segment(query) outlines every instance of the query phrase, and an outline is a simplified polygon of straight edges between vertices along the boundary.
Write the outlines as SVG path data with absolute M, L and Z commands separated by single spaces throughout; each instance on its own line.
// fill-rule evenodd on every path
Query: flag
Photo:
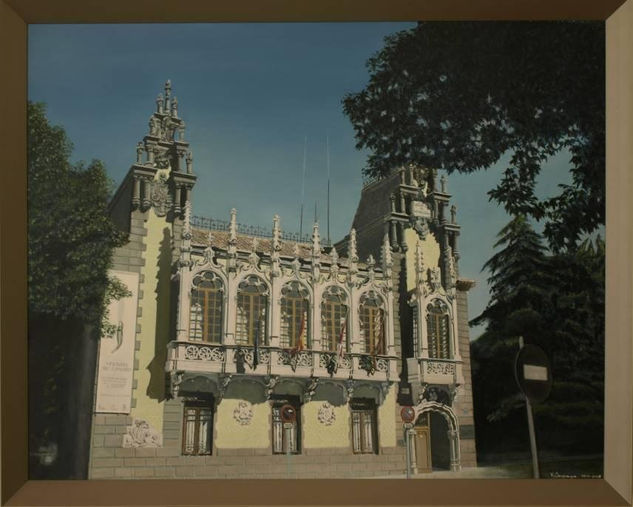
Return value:
M 302 317 L 298 339 L 295 347 L 297 351 L 300 351 L 304 349 L 304 336 L 306 324 L 305 312 Z
M 381 310 L 377 310 L 374 315 L 374 337 L 373 350 L 372 352 L 374 356 L 380 353 L 384 353 L 383 348 L 384 333 L 383 332 L 383 314 Z
M 256 324 L 254 339 L 253 365 L 254 370 L 257 366 L 259 362 L 259 339 L 260 325 L 261 321 L 257 319 Z
M 339 359 L 340 358 L 342 358 L 344 353 L 344 340 L 347 322 L 347 315 L 341 320 L 343 320 L 341 328 L 339 335 L 337 350 Z

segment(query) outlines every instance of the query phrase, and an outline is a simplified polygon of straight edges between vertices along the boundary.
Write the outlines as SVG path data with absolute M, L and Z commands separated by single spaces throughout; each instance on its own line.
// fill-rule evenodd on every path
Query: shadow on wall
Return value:
M 147 367 L 150 373 L 150 380 L 147 390 L 147 396 L 162 402 L 165 398 L 165 375 L 166 349 L 170 332 L 170 312 L 171 308 L 170 297 L 172 257 L 171 237 L 169 227 L 164 227 L 163 232 L 163 237 L 160 244 L 159 253 L 157 261 L 158 268 L 157 277 L 157 284 L 155 293 L 156 301 L 155 353 L 154 357 Z

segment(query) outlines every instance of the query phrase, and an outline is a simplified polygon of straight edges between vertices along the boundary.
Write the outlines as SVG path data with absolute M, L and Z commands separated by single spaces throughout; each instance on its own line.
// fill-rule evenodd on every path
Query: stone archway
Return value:
M 433 401 L 425 401 L 413 407 L 415 411 L 415 422 L 423 414 L 429 412 L 437 413 L 444 417 L 448 425 L 448 430 L 447 435 L 449 443 L 450 465 L 450 471 L 461 471 L 459 432 L 459 426 L 457 418 L 451 407 L 444 404 Z

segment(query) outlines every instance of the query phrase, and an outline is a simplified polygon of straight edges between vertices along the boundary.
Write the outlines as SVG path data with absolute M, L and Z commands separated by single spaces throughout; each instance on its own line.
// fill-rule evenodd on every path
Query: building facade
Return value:
M 89 477 L 94 478 L 206 477 L 211 478 L 289 478 L 385 477 L 405 474 L 406 454 L 401 408 L 412 405 L 416 420 L 409 439 L 414 473 L 476 465 L 470 369 L 467 293 L 473 282 L 459 277 L 457 240 L 460 231 L 444 178 L 438 181 L 435 171 L 412 167 L 396 170 L 382 180 L 365 182 L 350 234 L 334 245 L 323 245 L 316 222 L 308 238 L 283 232 L 279 216 L 272 217 L 270 230 L 239 225 L 235 208 L 226 221 L 191 216 L 197 177 L 177 102 L 168 81 L 149 120 L 149 132 L 137 146 L 137 157 L 111 202 L 111 216 L 129 235 L 129 243 L 115 251 L 111 274 L 128 288 L 127 296 L 111 303 L 108 316 L 113 328 L 100 341 Z

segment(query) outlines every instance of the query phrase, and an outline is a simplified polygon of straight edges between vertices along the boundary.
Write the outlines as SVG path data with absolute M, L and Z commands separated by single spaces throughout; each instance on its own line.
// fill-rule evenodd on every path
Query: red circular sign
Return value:
M 402 420 L 406 423 L 412 423 L 415 417 L 415 410 L 410 406 L 403 406 L 400 413 Z
M 280 412 L 281 418 L 283 422 L 294 422 L 297 416 L 295 407 L 289 404 L 286 404 L 281 407 Z

